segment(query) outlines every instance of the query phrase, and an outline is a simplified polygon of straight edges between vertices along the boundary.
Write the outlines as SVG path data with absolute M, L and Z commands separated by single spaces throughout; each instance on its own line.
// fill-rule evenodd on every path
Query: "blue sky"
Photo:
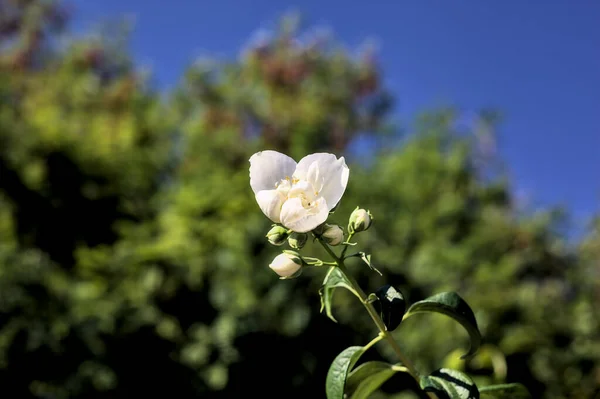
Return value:
M 416 113 L 438 105 L 454 105 L 467 113 L 485 107 L 494 107 L 503 112 L 504 120 L 498 132 L 500 155 L 508 165 L 517 193 L 529 199 L 533 206 L 566 205 L 574 218 L 575 229 L 600 206 L 600 0 L 515 0 L 493 1 L 469 0 L 326 1 L 206 0 L 127 0 L 81 1 L 71 1 L 74 8 L 74 28 L 76 32 L 86 31 L 100 21 L 121 16 L 135 17 L 135 27 L 131 41 L 131 48 L 137 60 L 150 68 L 157 83 L 165 87 L 176 83 L 185 67 L 197 57 L 207 55 L 234 58 L 255 31 L 261 28 L 271 28 L 278 17 L 291 10 L 302 12 L 308 25 L 328 27 L 339 40 L 352 49 L 370 37 L 379 43 L 379 57 L 389 87 L 398 98 L 397 115 L 406 120 Z

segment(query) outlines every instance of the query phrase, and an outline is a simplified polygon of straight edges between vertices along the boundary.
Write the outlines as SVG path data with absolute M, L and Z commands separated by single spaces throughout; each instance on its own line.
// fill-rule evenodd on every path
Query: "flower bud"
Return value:
M 270 229 L 266 236 L 271 244 L 278 246 L 284 244 L 287 239 L 289 235 L 288 229 L 281 226 L 276 225 Z
M 291 251 L 287 251 L 283 253 L 276 256 L 273 260 L 269 266 L 271 269 L 281 277 L 288 277 L 292 276 L 297 273 L 301 269 L 303 262 L 298 254 Z
M 341 227 L 337 225 L 332 225 L 326 224 L 323 232 L 321 237 L 330 245 L 334 246 L 338 245 L 342 243 L 344 239 L 344 235 L 343 231 Z
M 291 248 L 297 249 L 301 249 L 306 243 L 308 239 L 308 234 L 304 233 L 298 233 L 294 232 L 289 236 L 288 240 L 288 244 L 289 244 Z
M 348 230 L 351 232 L 359 232 L 367 230 L 370 226 L 372 222 L 372 216 L 370 212 L 364 209 L 357 207 L 350 216 L 349 221 Z
M 327 225 L 326 223 L 322 223 L 322 224 L 318 226 L 312 231 L 315 235 L 320 236 L 321 236 L 324 230 Z

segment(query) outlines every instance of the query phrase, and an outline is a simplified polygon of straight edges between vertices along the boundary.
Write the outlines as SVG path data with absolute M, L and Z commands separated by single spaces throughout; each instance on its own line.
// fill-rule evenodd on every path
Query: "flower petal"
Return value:
M 286 198 L 280 191 L 273 189 L 275 190 L 263 190 L 258 192 L 255 196 L 257 202 L 260 208 L 267 217 L 271 220 L 276 223 L 280 223 L 280 217 L 282 206 Z
M 297 263 L 291 258 L 294 257 L 300 262 L 298 257 L 293 256 L 285 253 L 282 253 L 275 257 L 269 266 L 272 270 L 282 277 L 288 277 L 293 275 L 303 266 L 299 263 Z
M 329 214 L 329 208 L 325 199 L 321 197 L 315 201 L 314 205 L 306 209 L 302 205 L 302 200 L 299 198 L 291 198 L 284 202 L 280 216 L 282 225 L 293 231 L 300 233 L 309 232 L 324 222 L 325 222 Z
M 338 159 L 334 154 L 324 153 L 311 154 L 301 159 L 296 168 L 294 176 L 300 179 L 305 179 L 309 181 L 319 193 L 319 195 L 325 198 L 330 210 L 339 202 L 346 189 L 349 177 L 349 169 L 346 164 L 343 156 Z
M 301 198 L 304 197 L 305 201 L 312 202 L 316 199 L 315 190 L 309 182 L 305 181 L 299 181 L 298 183 L 294 184 L 287 194 L 289 198 L 293 198 L 297 197 Z
M 287 177 L 291 177 L 296 168 L 296 162 L 288 156 L 279 152 L 270 150 L 255 153 L 249 160 L 250 164 L 250 184 L 255 194 L 263 190 L 271 190 L 275 188 L 276 183 Z

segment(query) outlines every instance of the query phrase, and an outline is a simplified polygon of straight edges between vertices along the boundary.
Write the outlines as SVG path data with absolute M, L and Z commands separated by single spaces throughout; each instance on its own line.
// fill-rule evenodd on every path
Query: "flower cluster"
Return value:
M 285 250 L 272 261 L 269 267 L 283 279 L 294 278 L 300 274 L 303 265 L 320 265 L 321 261 L 306 262 L 298 252 L 307 242 L 309 233 L 331 246 L 337 246 L 344 243 L 345 236 L 343 228 L 339 225 L 326 223 L 329 216 L 340 201 L 347 187 L 349 176 L 349 169 L 343 156 L 339 158 L 329 153 L 317 153 L 306 156 L 297 163 L 287 155 L 271 150 L 255 153 L 250 159 L 250 184 L 260 209 L 274 224 L 265 236 L 272 245 L 281 246 L 287 243 L 294 251 Z M 372 217 L 369 211 L 357 208 L 350 216 L 347 231 L 352 234 L 368 229 L 371 223 Z
M 275 151 L 268 150 L 254 154 L 250 159 L 250 183 L 260 208 L 269 219 L 276 223 L 280 223 L 289 230 L 300 233 L 310 232 L 326 221 L 331 210 L 337 205 L 345 191 L 349 176 L 349 170 L 343 157 L 338 159 L 335 155 L 326 153 L 318 153 L 309 155 L 303 158 L 297 163 L 290 157 Z

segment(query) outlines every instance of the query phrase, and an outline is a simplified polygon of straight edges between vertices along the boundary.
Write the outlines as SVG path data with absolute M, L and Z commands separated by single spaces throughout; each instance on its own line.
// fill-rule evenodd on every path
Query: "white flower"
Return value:
M 317 153 L 306 156 L 297 163 L 290 157 L 275 151 L 268 150 L 254 154 L 250 159 L 250 183 L 259 206 L 265 215 L 275 223 L 280 223 L 287 228 L 296 232 L 309 232 L 326 221 L 330 210 L 334 208 L 340 200 L 346 188 L 349 176 L 349 170 L 343 157 L 337 158 L 334 154 L 324 153 Z
M 271 269 L 281 277 L 289 277 L 295 274 L 302 266 L 302 261 L 299 256 L 289 253 L 285 252 L 276 256 L 273 260 L 269 266 Z

